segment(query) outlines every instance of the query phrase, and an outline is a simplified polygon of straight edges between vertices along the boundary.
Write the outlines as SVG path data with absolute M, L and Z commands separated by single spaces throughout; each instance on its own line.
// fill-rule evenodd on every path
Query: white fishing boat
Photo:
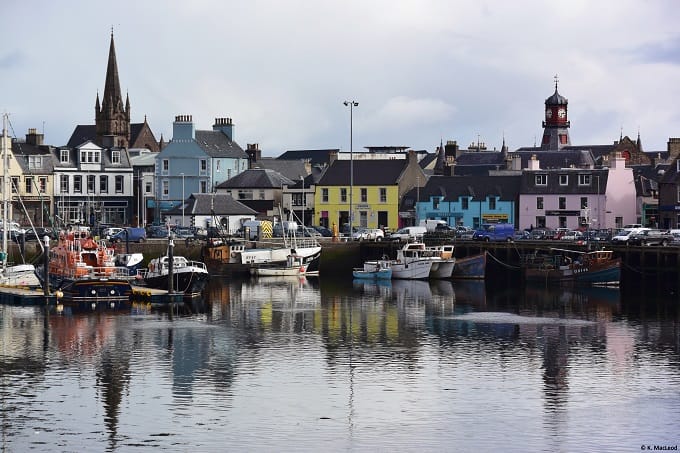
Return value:
M 306 275 L 306 269 L 302 257 L 295 255 L 289 255 L 285 264 L 273 263 L 268 263 L 256 265 L 250 268 L 251 275 L 262 276 L 291 276 Z
M 453 255 L 454 251 L 454 245 L 441 245 L 439 246 L 435 246 L 425 247 L 425 251 L 424 256 L 429 258 L 433 261 L 430 273 L 430 278 L 441 279 L 451 278 L 456 262 L 456 260 Z
M 423 256 L 425 249 L 424 243 L 407 243 L 402 248 L 397 251 L 397 258 L 391 262 L 392 276 L 393 279 L 428 279 L 432 268 L 433 260 L 429 257 Z

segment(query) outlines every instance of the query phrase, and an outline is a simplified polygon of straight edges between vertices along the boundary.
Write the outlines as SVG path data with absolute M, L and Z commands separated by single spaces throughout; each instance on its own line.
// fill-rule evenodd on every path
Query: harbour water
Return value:
M 680 307 L 678 294 L 642 295 L 616 289 L 560 290 L 508 288 L 482 282 L 452 282 L 390 281 L 380 284 L 327 279 L 275 277 L 239 280 L 213 278 L 203 297 L 184 308 L 158 310 L 142 303 L 125 310 L 51 310 L 0 305 L 0 446 L 6 451 L 249 451 L 636 451 L 680 444 Z

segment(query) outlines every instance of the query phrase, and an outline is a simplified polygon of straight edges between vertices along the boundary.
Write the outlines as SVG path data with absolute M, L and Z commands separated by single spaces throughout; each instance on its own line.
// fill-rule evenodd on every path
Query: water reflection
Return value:
M 213 279 L 201 298 L 189 302 L 183 311 L 162 310 L 140 303 L 121 310 L 56 311 L 0 305 L 0 379 L 2 437 L 8 450 L 117 450 L 138 446 L 177 449 L 178 444 L 200 450 L 217 450 L 228 442 L 232 449 L 398 449 L 441 450 L 455 444 L 462 450 L 506 449 L 508 440 L 529 450 L 574 450 L 579 444 L 607 450 L 631 445 L 643 435 L 660 443 L 673 432 L 672 424 L 680 408 L 680 342 L 677 300 L 629 300 L 616 289 L 512 289 L 491 287 L 480 281 L 336 281 L 304 278 Z M 610 407 L 608 421 L 591 407 Z M 640 422 L 647 414 L 661 421 L 654 424 Z

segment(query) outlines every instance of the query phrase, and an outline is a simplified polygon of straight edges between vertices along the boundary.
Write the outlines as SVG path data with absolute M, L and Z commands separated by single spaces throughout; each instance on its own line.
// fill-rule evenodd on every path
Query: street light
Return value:
M 185 206 L 184 197 L 185 199 L 185 175 L 183 172 L 179 174 L 182 178 L 182 201 L 181 199 L 182 207 L 182 227 L 184 227 Z
M 351 238 L 353 231 L 353 211 L 352 213 L 353 205 L 352 207 L 353 199 L 353 108 L 359 105 L 357 101 L 345 101 L 342 103 L 350 108 L 350 184 L 349 207 L 349 234 Z

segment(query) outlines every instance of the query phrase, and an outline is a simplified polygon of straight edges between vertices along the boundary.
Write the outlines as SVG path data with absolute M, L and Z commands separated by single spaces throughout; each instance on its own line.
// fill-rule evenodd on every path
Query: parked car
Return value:
M 110 240 L 114 235 L 123 230 L 123 228 L 117 227 L 111 227 L 104 229 L 101 236 L 107 240 Z
M 627 245 L 631 235 L 636 234 L 649 229 L 647 228 L 630 228 L 628 229 L 624 229 L 620 230 L 617 234 L 613 236 L 611 242 L 614 244 L 623 245 Z
M 398 230 L 390 235 L 390 240 L 395 241 L 421 240 L 423 236 L 426 232 L 426 228 L 422 226 L 411 226 L 409 227 L 405 227 Z
M 24 238 L 25 241 L 35 241 L 40 240 L 42 241 L 45 236 L 51 236 L 53 231 L 51 228 L 41 227 L 35 227 L 35 229 L 28 228 L 26 232 Z
M 580 231 L 576 230 L 573 230 L 562 233 L 560 237 L 560 240 L 571 241 L 575 241 L 582 240 L 583 238 L 583 233 Z
M 352 234 L 352 240 L 358 241 L 365 240 L 371 240 L 380 241 L 384 239 L 384 233 L 381 229 L 375 228 L 361 228 Z
M 195 235 L 193 230 L 189 227 L 176 227 L 173 231 L 174 238 L 179 239 L 195 239 Z
M 474 233 L 473 239 L 486 242 L 493 241 L 503 241 L 510 242 L 514 240 L 515 230 L 513 224 L 500 223 L 496 224 L 482 224 L 481 228 Z
M 328 228 L 321 226 L 314 226 L 313 224 L 312 228 L 313 228 L 321 234 L 321 236 L 326 237 L 332 237 L 333 234 L 331 230 Z
M 147 228 L 147 237 L 150 238 L 167 238 L 168 236 L 168 228 L 165 226 L 154 225 L 156 226 L 151 226 Z
M 655 245 L 666 246 L 671 243 L 674 239 L 673 235 L 667 231 L 655 229 L 648 229 L 635 233 L 634 233 L 629 236 L 628 243 L 630 245 L 639 245 L 648 246 Z
M 535 228 L 530 231 L 531 239 L 534 240 L 547 240 L 551 239 L 555 234 L 554 230 L 546 228 Z
M 133 242 L 137 242 L 141 243 L 145 241 L 147 237 L 145 228 L 130 227 L 126 227 L 114 235 L 110 238 L 110 242 L 115 243 L 128 241 Z

